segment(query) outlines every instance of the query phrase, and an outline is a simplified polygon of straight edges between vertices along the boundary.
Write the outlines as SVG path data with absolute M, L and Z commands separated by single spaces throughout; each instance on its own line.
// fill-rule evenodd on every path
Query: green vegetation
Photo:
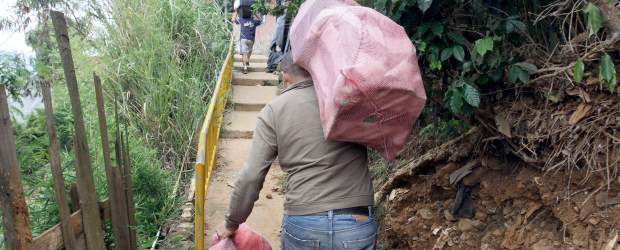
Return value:
M 470 126 L 462 126 L 473 122 L 469 118 L 479 109 L 486 109 L 488 104 L 499 101 L 493 93 L 504 89 L 521 88 L 531 83 L 533 75 L 550 71 L 538 68 L 549 62 L 536 58 L 536 53 L 543 55 L 552 55 L 554 47 L 561 46 L 584 30 L 596 40 L 601 32 L 603 23 L 602 11 L 592 2 L 580 2 L 574 6 L 573 12 L 561 9 L 572 16 L 563 22 L 557 22 L 554 15 L 547 13 L 553 10 L 552 1 L 541 1 L 537 0 L 514 2 L 474 0 L 466 1 L 399 0 L 395 1 L 375 0 L 364 3 L 384 13 L 403 26 L 410 35 L 417 49 L 429 100 L 421 121 L 427 127 L 421 131 L 427 133 L 439 129 L 436 133 L 457 135 L 450 130 L 459 130 Z M 599 79 L 611 92 L 615 92 L 616 78 L 615 66 L 609 55 L 605 53 L 599 55 L 600 61 Z M 573 71 L 574 81 L 581 82 L 584 74 L 584 60 L 588 47 L 584 46 L 585 50 L 575 50 Z
M 530 112 L 523 112 L 520 116 L 521 127 L 511 128 L 513 120 L 502 120 L 508 129 L 520 129 L 521 138 L 527 137 L 528 146 L 515 146 L 524 142 L 515 142 L 508 151 L 533 151 L 522 158 L 546 163 L 544 168 L 570 165 L 577 166 L 586 161 L 590 169 L 596 169 L 595 157 L 596 149 L 592 147 L 575 152 L 565 144 L 556 143 L 565 140 L 556 134 L 541 135 L 535 139 L 529 135 L 538 133 L 535 128 L 526 123 L 532 119 L 546 119 L 552 115 L 552 109 L 561 109 L 569 114 L 576 110 L 569 105 L 579 105 L 574 99 L 566 98 L 565 92 L 572 89 L 582 89 L 588 93 L 585 102 L 590 102 L 590 95 L 600 95 L 600 100 L 617 101 L 617 63 L 619 56 L 616 44 L 620 38 L 620 23 L 605 17 L 618 14 L 613 1 L 572 1 L 528 0 L 524 1 L 454 0 L 443 1 L 423 0 L 359 0 L 360 4 L 374 9 L 386 15 L 403 27 L 415 45 L 428 99 L 426 106 L 416 125 L 418 136 L 408 150 L 414 150 L 429 140 L 434 144 L 444 142 L 462 133 L 473 126 L 483 126 L 491 130 L 498 129 L 493 118 L 500 113 L 508 111 L 507 103 L 524 102 L 541 112 L 538 117 L 527 117 Z M 293 16 L 302 1 L 293 0 L 289 6 L 270 9 L 264 0 L 254 4 L 254 11 L 278 14 L 285 9 Z M 371 171 L 380 179 L 390 170 L 385 163 L 376 163 L 379 159 L 371 158 Z M 553 152 L 573 152 L 582 163 L 562 161 L 561 157 L 545 158 Z M 600 122 L 591 123 L 594 129 L 612 129 L 608 124 Z M 550 127 L 538 128 L 539 132 L 555 128 L 549 124 L 542 124 Z M 617 112 L 618 108 L 610 108 L 605 114 Z M 608 107 L 619 107 L 615 104 Z
M 23 58 L 18 55 L 13 54 L 4 52 L 0 52 L 0 84 L 6 87 L 9 96 L 16 100 L 19 95 L 19 93 L 26 83 L 27 77 L 29 73 L 27 69 Z
M 150 247 L 158 228 L 178 209 L 175 184 L 180 168 L 188 169 L 195 154 L 194 143 L 195 134 L 202 120 L 229 43 L 229 28 L 224 21 L 224 17 L 216 3 L 206 4 L 202 1 L 172 1 L 156 0 L 140 1 L 100 0 L 84 5 L 69 1 L 61 1 L 70 23 L 71 43 L 79 84 L 98 197 L 102 200 L 107 194 L 92 77 L 93 71 L 102 77 L 110 137 L 115 137 L 114 100 L 119 101 L 121 120 L 128 120 L 129 144 L 133 178 L 139 249 Z M 38 110 L 21 122 L 13 125 L 22 175 L 34 236 L 59 222 L 47 153 L 48 142 L 43 111 Z M 40 14 L 39 24 L 29 34 L 29 43 L 38 54 L 34 62 L 33 82 L 43 79 L 51 80 L 56 121 L 62 152 L 63 167 L 68 190 L 75 179 L 74 160 L 72 149 L 73 120 L 51 25 L 46 12 L 58 1 L 19 1 L 17 6 L 32 6 L 32 11 Z M 0 79 L 15 82 L 10 93 L 20 94 L 25 78 L 17 78 L 14 70 L 9 69 L 10 75 L 2 71 Z M 17 12 L 24 16 L 34 14 L 27 12 Z M 109 245 L 114 241 L 107 239 Z
M 519 2 L 489 1 L 480 0 L 470 1 L 455 0 L 449 1 L 417 0 L 360 0 L 361 4 L 375 9 L 387 15 L 405 28 L 416 46 L 425 81 L 429 101 L 422 118 L 422 124 L 426 126 L 421 132 L 427 135 L 432 131 L 437 132 L 444 140 L 457 134 L 470 124 L 470 118 L 478 108 L 485 108 L 481 102 L 492 103 L 496 101 L 489 94 L 504 88 L 519 88 L 530 83 L 532 75 L 551 71 L 552 69 L 540 69 L 535 65 L 549 62 L 534 61 L 532 53 L 552 54 L 555 47 L 569 43 L 584 30 L 595 40 L 602 40 L 601 32 L 603 27 L 604 15 L 596 3 L 582 1 L 566 6 L 573 6 L 572 10 L 557 6 L 551 1 L 532 0 Z M 611 56 L 603 52 L 597 58 L 600 62 L 598 79 L 611 93 L 615 92 L 617 81 L 615 67 Z M 576 58 L 572 67 L 575 82 L 582 82 L 585 67 L 584 59 L 588 53 L 588 45 L 570 57 Z M 301 1 L 293 1 L 288 7 L 267 8 L 264 0 L 259 2 L 253 7 L 257 12 L 280 14 L 285 8 L 291 13 L 296 13 Z M 559 23 L 556 18 L 562 10 L 563 15 L 571 17 Z M 558 74 L 570 67 L 557 69 Z
M 224 18 L 215 6 L 201 6 L 198 1 L 178 1 L 170 6 L 166 0 L 152 4 L 145 4 L 134 1 L 115 1 L 113 9 L 117 10 L 111 16 L 117 23 L 106 23 L 106 30 L 110 34 L 100 48 L 104 54 L 101 59 L 103 76 L 116 88 L 128 94 L 128 109 L 134 123 L 144 134 L 148 140 L 157 141 L 156 145 L 162 153 L 161 157 L 164 162 L 179 166 L 183 161 L 188 162 L 194 146 L 191 142 L 202 118 L 202 114 L 211 95 L 214 81 L 219 73 L 220 63 L 227 52 L 229 39 L 228 28 L 223 22 Z

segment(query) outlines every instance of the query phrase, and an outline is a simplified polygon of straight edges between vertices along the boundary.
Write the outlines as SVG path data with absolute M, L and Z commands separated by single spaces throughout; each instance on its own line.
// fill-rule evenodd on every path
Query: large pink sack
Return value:
M 272 250 L 271 246 L 265 238 L 256 232 L 255 232 L 248 226 L 244 223 L 239 226 L 232 239 L 228 239 L 220 240 L 218 236 L 215 234 L 212 236 L 211 243 L 209 250 Z
M 318 98 L 324 134 L 327 139 L 360 143 L 378 150 L 385 159 L 392 160 L 405 145 L 413 127 L 425 104 L 426 97 L 417 60 L 416 51 L 403 28 L 385 16 L 369 8 L 363 7 L 351 0 L 307 0 L 301 7 L 291 27 L 290 35 L 293 58 L 296 63 L 309 71 L 313 78 Z

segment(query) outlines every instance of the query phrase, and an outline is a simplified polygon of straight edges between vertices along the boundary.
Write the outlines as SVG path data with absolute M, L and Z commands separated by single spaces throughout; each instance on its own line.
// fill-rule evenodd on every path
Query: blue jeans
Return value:
M 367 218 L 349 214 L 341 215 L 334 215 L 332 210 L 325 215 L 308 215 L 294 216 L 284 215 L 281 236 L 282 250 L 306 250 L 304 249 L 329 250 L 353 249 L 360 250 L 372 250 L 376 249 L 377 226 L 372 214 Z

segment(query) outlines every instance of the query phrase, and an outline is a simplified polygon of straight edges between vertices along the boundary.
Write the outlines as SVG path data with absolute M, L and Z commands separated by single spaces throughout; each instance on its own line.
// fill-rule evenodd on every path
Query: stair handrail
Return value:
M 229 44 L 228 53 L 220 71 L 214 91 L 212 96 L 199 134 L 195 170 L 195 190 L 194 241 L 196 250 L 204 250 L 205 234 L 204 236 L 205 224 L 205 200 L 212 171 L 216 162 L 218 142 L 223 119 L 223 115 L 231 87 L 233 62 L 234 53 L 233 46 L 233 39 L 231 39 Z

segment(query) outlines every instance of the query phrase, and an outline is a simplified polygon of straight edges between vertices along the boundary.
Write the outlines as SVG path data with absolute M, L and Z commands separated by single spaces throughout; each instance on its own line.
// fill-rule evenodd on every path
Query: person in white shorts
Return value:
M 233 19 L 235 23 L 240 25 L 239 53 L 242 55 L 244 68 L 242 73 L 246 74 L 253 48 L 256 32 L 256 27 L 262 23 L 261 18 L 255 15 L 248 15 L 248 13 L 242 14 L 238 12 L 247 12 L 251 10 L 241 10 L 244 6 L 240 6 L 234 9 L 237 11 L 233 14 Z

